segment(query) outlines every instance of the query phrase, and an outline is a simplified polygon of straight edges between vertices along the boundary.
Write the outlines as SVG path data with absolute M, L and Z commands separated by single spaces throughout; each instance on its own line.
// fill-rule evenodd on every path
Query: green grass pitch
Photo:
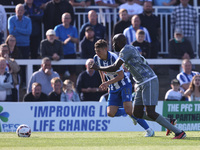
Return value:
M 181 139 L 175 140 L 170 138 L 174 137 L 173 135 L 165 136 L 165 132 L 155 132 L 155 137 L 144 137 L 144 132 L 33 132 L 30 138 L 21 138 L 16 135 L 16 133 L 0 133 L 0 149 L 7 150 L 23 150 L 21 149 L 30 150 L 45 150 L 43 149 L 51 150 L 55 149 L 56 150 L 104 150 L 147 150 L 151 149 L 154 150 L 200 150 L 200 132 L 189 131 L 185 133 L 188 135 L 185 139 Z

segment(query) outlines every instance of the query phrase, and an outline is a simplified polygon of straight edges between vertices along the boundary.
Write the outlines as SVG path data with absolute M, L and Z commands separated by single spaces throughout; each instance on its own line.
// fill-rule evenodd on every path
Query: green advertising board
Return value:
M 164 101 L 163 106 L 163 116 L 170 118 L 175 118 L 177 119 L 177 123 L 175 126 L 180 129 L 186 131 L 200 131 L 200 102 L 194 102 L 176 101 Z M 162 126 L 162 131 L 163 131 L 167 130 L 163 127 Z

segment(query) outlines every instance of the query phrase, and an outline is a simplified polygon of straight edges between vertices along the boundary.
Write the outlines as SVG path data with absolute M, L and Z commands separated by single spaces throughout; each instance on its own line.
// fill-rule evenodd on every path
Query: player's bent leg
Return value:
M 142 105 L 134 105 L 133 111 L 133 115 L 137 118 L 143 118 L 144 110 L 144 106 Z
M 107 109 L 107 115 L 110 117 L 114 117 L 117 112 L 119 107 L 117 106 L 108 106 Z
M 152 106 L 145 106 L 145 110 L 147 117 L 148 117 L 155 121 L 158 117 L 160 115 L 156 112 L 155 111 L 155 105 L 150 105 Z
M 130 101 L 125 101 L 127 102 L 123 102 L 123 106 L 125 110 L 126 114 L 128 114 L 130 117 L 132 114 L 132 108 L 133 110 L 132 102 Z

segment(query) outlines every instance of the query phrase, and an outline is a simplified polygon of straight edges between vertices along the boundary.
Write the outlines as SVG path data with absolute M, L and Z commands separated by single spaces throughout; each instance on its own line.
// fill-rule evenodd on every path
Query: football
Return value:
M 28 125 L 24 124 L 21 125 L 17 128 L 16 133 L 19 137 L 30 137 L 31 133 L 31 129 Z

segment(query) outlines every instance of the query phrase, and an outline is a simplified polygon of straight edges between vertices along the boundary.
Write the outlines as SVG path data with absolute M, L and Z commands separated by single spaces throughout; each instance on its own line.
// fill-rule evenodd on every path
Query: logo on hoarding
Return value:
M 0 120 L 3 122 L 7 122 L 8 121 L 9 113 L 7 112 L 1 112 L 3 111 L 3 107 L 1 105 L 0 108 Z M 0 124 L 0 133 L 2 131 L 1 126 L 1 121 Z

